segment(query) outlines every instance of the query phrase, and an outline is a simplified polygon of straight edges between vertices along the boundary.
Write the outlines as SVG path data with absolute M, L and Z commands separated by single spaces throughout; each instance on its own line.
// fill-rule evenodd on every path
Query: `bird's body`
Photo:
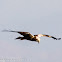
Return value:
M 24 39 L 32 41 L 35 41 L 39 43 L 40 41 L 40 37 L 44 36 L 52 38 L 58 40 L 62 39 L 60 38 L 55 38 L 55 37 L 43 34 L 33 35 L 28 32 L 23 32 L 17 31 L 13 31 L 3 30 L 6 31 L 11 32 L 15 32 L 20 34 L 24 36 L 22 37 L 17 37 L 16 39 L 24 40 Z

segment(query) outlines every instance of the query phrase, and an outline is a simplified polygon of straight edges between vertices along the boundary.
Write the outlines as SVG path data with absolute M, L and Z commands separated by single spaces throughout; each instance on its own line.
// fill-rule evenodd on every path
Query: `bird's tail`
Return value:
M 57 38 L 53 36 L 48 35 L 44 35 L 43 33 L 43 36 L 49 37 L 55 39 L 56 40 L 60 40 L 62 38 Z
M 24 37 L 17 37 L 16 39 L 24 40 Z

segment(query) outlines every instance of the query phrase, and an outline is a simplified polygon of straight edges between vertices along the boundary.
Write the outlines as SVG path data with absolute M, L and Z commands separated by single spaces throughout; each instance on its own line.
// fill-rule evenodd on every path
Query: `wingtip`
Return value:
M 8 32 L 8 30 L 2 30 L 2 32 Z
M 54 40 L 61 40 L 61 38 L 57 38 Z
M 61 40 L 61 38 L 56 38 L 52 36 L 51 38 L 55 39 L 56 40 Z
M 58 40 L 61 40 L 61 38 L 58 38 Z

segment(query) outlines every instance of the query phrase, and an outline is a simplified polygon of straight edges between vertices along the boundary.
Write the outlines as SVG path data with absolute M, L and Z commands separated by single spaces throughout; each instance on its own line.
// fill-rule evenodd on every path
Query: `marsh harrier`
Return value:
M 4 30 L 4 31 L 11 32 L 15 32 L 20 34 L 24 36 L 22 37 L 17 37 L 16 39 L 24 40 L 24 39 L 32 41 L 35 41 L 39 43 L 40 41 L 40 37 L 44 37 L 43 36 L 55 39 L 56 40 L 60 40 L 62 38 L 56 38 L 56 37 L 44 34 L 33 35 L 28 32 L 15 31 Z

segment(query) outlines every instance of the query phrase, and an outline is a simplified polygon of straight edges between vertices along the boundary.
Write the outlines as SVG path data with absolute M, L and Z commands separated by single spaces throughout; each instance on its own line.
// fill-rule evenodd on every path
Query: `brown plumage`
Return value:
M 5 30 L 3 31 L 11 32 L 15 32 L 20 34 L 24 36 L 22 37 L 17 37 L 16 39 L 24 40 L 24 39 L 32 41 L 35 41 L 39 43 L 40 41 L 40 37 L 44 37 L 43 36 L 55 39 L 56 40 L 60 40 L 62 38 L 57 38 L 49 35 L 43 34 L 33 35 L 28 32 L 26 32 L 14 31 Z

